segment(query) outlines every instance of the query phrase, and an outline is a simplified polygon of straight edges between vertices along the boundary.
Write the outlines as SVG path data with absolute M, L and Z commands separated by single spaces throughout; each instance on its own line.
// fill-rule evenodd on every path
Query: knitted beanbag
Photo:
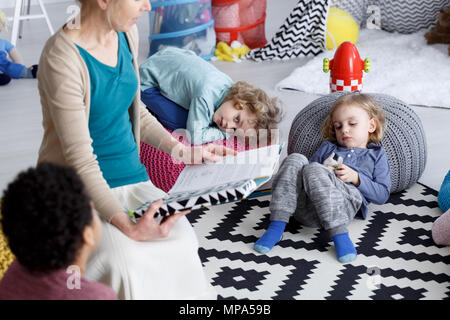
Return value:
M 442 184 L 438 194 L 438 203 L 440 208 L 445 212 L 449 210 L 450 208 L 450 169 L 449 171 L 445 177 Z
M 443 8 L 450 6 L 450 0 L 414 0 L 402 1 L 380 0 L 369 0 L 368 4 L 379 8 L 379 12 L 381 16 L 381 29 L 391 32 L 405 33 L 405 34 L 417 32 L 421 29 L 428 28 L 436 23 L 439 11 Z
M 171 156 L 166 153 L 155 148 L 147 143 L 141 142 L 140 147 L 140 155 L 141 161 L 147 169 L 148 174 L 150 179 L 155 186 L 166 192 L 172 188 L 181 172 L 186 165 L 183 163 L 175 161 Z M 237 151 L 243 151 L 248 149 L 248 146 L 234 137 L 214 142 L 214 143 L 226 146 Z M 187 143 L 182 141 L 185 145 Z
M 427 153 L 425 134 L 420 120 L 416 113 L 405 103 L 391 96 L 380 94 L 375 94 L 369 93 L 374 99 L 383 109 L 386 117 L 387 125 L 385 135 L 380 144 L 385 148 L 391 171 L 391 193 L 399 192 L 406 189 L 418 181 L 425 168 Z M 312 102 L 297 114 L 290 129 L 287 153 L 300 153 L 310 158 L 317 149 L 322 141 L 320 133 L 321 127 L 334 101 L 345 92 L 335 92 L 322 97 Z

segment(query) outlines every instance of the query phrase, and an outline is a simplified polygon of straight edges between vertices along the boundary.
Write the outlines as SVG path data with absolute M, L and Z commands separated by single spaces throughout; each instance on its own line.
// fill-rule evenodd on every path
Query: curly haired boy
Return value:
M 2 217 L 1 224 L 11 250 L 16 258 L 0 281 L 0 300 L 55 300 L 80 299 L 84 300 L 101 299 L 118 299 L 111 288 L 99 283 L 88 281 L 83 276 L 88 257 L 98 244 L 101 233 L 101 224 L 99 218 L 92 208 L 90 199 L 84 192 L 84 185 L 73 168 L 49 163 L 42 163 L 35 167 L 20 173 L 16 179 L 10 183 L 4 193 L 1 205 Z

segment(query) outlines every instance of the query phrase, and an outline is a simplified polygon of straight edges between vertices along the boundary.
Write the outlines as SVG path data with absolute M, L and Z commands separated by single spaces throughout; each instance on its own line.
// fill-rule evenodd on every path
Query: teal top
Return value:
M 138 86 L 137 76 L 134 70 L 131 53 L 124 33 L 118 32 L 119 41 L 118 60 L 116 67 L 107 66 L 99 61 L 82 48 L 77 46 L 79 51 L 85 62 L 89 72 L 90 79 L 91 101 L 89 119 L 89 129 L 92 140 L 92 146 L 104 178 L 111 188 L 145 181 L 149 180 L 145 166 L 140 162 L 137 145 L 133 133 L 130 118 L 128 111 L 134 99 Z
M 218 109 L 234 83 L 230 77 L 208 62 L 197 56 L 193 51 L 172 47 L 167 47 L 148 58 L 140 67 L 141 90 L 145 91 L 146 89 L 154 87 L 158 88 L 163 96 L 176 103 L 189 111 L 186 126 L 193 144 L 201 144 L 221 139 L 228 138 L 228 134 L 217 127 L 212 121 L 214 112 Z

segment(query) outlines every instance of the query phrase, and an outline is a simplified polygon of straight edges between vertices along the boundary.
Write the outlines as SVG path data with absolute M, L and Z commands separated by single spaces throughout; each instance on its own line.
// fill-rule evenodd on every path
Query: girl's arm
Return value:
M 389 199 L 390 193 L 391 184 L 390 175 L 390 169 L 386 154 L 383 149 L 375 164 L 373 175 L 373 179 L 360 172 L 359 171 L 359 176 L 360 184 L 358 188 L 361 193 L 367 201 L 377 204 L 383 204 Z
M 331 152 L 330 151 L 332 144 L 331 142 L 327 141 L 323 141 L 320 145 L 319 147 L 309 160 L 309 163 L 316 162 L 320 163 L 322 164 L 324 160 L 328 157 Z

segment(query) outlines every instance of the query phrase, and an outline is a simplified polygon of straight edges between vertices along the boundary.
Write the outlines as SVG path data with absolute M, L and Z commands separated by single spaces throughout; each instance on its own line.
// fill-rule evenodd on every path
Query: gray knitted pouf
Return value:
M 406 189 L 418 181 L 425 168 L 427 155 L 427 148 L 424 130 L 421 121 L 415 112 L 405 103 L 391 96 L 374 93 L 367 93 L 383 108 L 386 118 L 387 126 L 385 135 L 380 144 L 385 148 L 390 166 L 391 170 L 391 193 L 399 192 Z M 340 92 L 337 92 L 324 96 L 312 102 L 297 114 L 290 129 L 287 153 L 300 153 L 310 158 L 317 149 L 322 141 L 320 133 L 320 129 L 332 105 L 337 98 L 346 93 Z

